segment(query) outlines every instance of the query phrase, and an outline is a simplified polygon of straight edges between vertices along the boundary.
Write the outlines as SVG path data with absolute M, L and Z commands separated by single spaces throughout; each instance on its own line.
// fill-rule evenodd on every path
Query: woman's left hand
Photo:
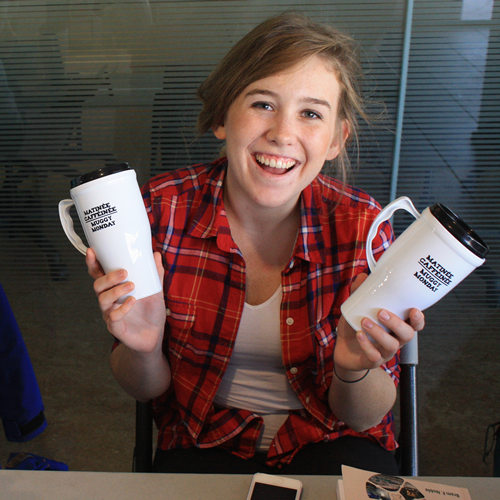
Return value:
M 346 371 L 360 371 L 375 368 L 392 359 L 399 349 L 414 338 L 415 332 L 423 329 L 425 324 L 425 318 L 423 313 L 417 309 L 411 309 L 408 321 L 405 321 L 388 311 L 382 309 L 378 314 L 378 321 L 389 329 L 390 333 L 369 319 L 364 317 L 361 324 L 364 331 L 355 332 L 342 315 L 337 328 L 337 340 L 334 352 L 334 362 L 336 367 Z M 352 285 L 352 293 L 356 290 L 366 278 L 367 274 L 360 274 Z M 367 337 L 368 333 L 372 340 Z

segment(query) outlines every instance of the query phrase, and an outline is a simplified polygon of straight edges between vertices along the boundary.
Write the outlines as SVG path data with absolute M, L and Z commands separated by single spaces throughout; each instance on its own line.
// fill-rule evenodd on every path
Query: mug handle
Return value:
M 74 205 L 74 201 L 71 199 L 66 199 L 59 202 L 59 214 L 61 223 L 65 233 L 68 238 L 75 248 L 80 251 L 84 255 L 86 255 L 87 248 L 84 244 L 79 236 L 75 233 L 72 218 L 70 214 L 70 208 Z
M 420 213 L 417 211 L 409 197 L 403 196 L 390 203 L 384 208 L 382 210 L 374 220 L 368 233 L 367 240 L 367 246 L 366 250 L 367 260 L 371 272 L 376 268 L 376 262 L 373 256 L 372 242 L 378 231 L 378 229 L 381 223 L 391 218 L 396 210 L 403 209 L 412 214 L 417 220 L 421 217 Z

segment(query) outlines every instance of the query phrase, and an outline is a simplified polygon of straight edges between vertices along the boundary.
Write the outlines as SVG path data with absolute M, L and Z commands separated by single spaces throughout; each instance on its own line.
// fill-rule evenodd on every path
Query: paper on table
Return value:
M 442 500 L 446 498 L 456 500 L 471 500 L 470 494 L 466 488 L 451 486 L 438 483 L 417 480 L 412 478 L 408 479 L 366 471 L 342 465 L 342 479 L 337 482 L 337 500 L 408 500 L 412 499 L 429 500 Z

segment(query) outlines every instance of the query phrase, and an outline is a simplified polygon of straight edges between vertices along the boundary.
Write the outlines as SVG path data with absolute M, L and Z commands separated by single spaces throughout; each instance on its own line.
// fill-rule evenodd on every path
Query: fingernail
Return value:
M 368 329 L 370 329 L 374 327 L 374 323 L 370 320 L 368 319 L 364 319 L 363 324 L 364 327 Z
M 359 341 L 364 341 L 366 338 L 365 334 L 362 332 L 357 332 L 356 335 Z
M 126 277 L 126 271 L 124 270 L 119 270 L 117 274 L 117 277 L 120 279 L 122 279 Z
M 124 285 L 124 290 L 127 291 L 127 292 L 132 290 L 134 286 L 133 283 L 129 282 Z
M 388 312 L 384 310 L 381 310 L 379 313 L 379 315 L 380 319 L 385 320 L 389 320 L 390 318 L 390 316 Z
M 417 320 L 421 319 L 422 313 L 419 311 L 415 311 L 413 315 L 413 319 Z

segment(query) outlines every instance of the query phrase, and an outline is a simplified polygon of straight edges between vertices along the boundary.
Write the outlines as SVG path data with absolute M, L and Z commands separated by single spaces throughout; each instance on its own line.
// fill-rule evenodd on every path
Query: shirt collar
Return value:
M 212 163 L 207 169 L 207 173 L 201 191 L 200 201 L 194 218 L 188 231 L 189 235 L 203 239 L 217 237 L 222 250 L 233 251 L 236 247 L 230 235 L 229 225 L 223 202 L 223 188 L 227 167 L 227 158 L 222 158 Z
M 239 251 L 231 237 L 229 225 L 223 202 L 223 186 L 227 168 L 227 158 L 223 158 L 211 164 L 201 192 L 201 200 L 195 216 L 188 232 L 192 237 L 206 238 L 217 237 L 218 244 L 221 249 L 232 252 Z M 312 184 L 308 185 L 301 194 L 300 204 L 301 224 L 293 257 L 298 257 L 308 261 L 321 264 L 325 262 L 325 248 L 323 231 L 321 218 L 325 216 L 324 210 L 329 208 L 322 203 L 321 188 L 320 184 L 316 178 Z
M 324 210 L 329 208 L 324 206 L 321 199 L 321 188 L 316 178 L 312 183 L 305 188 L 301 194 L 301 198 L 300 202 L 301 206 L 301 225 L 294 253 L 295 256 L 311 262 L 320 264 L 325 262 L 325 249 L 322 219 L 325 215 Z

